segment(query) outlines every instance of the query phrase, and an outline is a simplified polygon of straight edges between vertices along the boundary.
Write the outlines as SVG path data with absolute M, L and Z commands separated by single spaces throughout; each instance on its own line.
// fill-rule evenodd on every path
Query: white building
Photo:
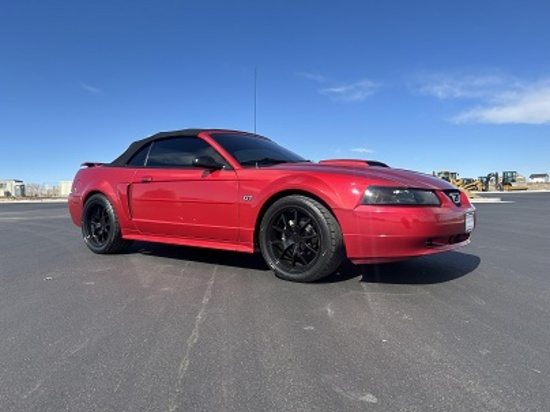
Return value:
M 530 175 L 529 180 L 530 178 L 530 183 L 550 183 L 550 177 L 547 173 L 543 174 L 534 174 Z
M 25 186 L 21 180 L 11 179 L 13 180 L 0 180 L 0 197 L 25 197 Z
M 64 197 L 68 197 L 71 191 L 72 183 L 72 181 L 59 181 L 58 184 L 58 188 L 59 196 Z

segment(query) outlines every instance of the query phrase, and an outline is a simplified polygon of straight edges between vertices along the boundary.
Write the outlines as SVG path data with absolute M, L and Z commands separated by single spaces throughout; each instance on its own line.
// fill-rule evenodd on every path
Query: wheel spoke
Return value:
M 284 242 L 281 240 L 273 240 L 270 242 L 272 246 L 281 246 L 279 247 L 284 248 Z
M 298 253 L 297 255 L 305 266 L 306 265 L 309 263 L 305 258 L 303 254 L 303 252 Z
M 283 229 L 286 229 L 288 225 L 288 223 L 286 219 L 286 217 L 284 213 L 285 212 L 281 213 L 281 219 L 283 222 Z
M 313 220 L 309 217 L 304 217 L 300 222 L 300 227 L 301 231 L 306 230 L 307 230 L 308 226 L 312 221 Z
M 308 243 L 304 243 L 305 247 L 309 250 L 316 255 L 318 252 L 318 250 L 314 248 L 309 244 Z
M 294 245 L 290 245 L 285 248 L 284 247 L 278 259 L 280 260 L 284 259 L 283 258 L 286 254 L 292 247 Z
M 100 223 L 101 221 L 101 208 L 98 206 L 96 206 L 93 211 L 93 215 L 92 220 L 97 223 Z
M 320 237 L 319 236 L 318 234 L 314 233 L 309 235 L 303 236 L 302 235 L 302 240 L 310 240 L 316 238 Z
M 296 266 L 296 258 L 298 254 L 298 245 L 292 245 L 294 246 L 292 252 L 291 261 L 290 263 L 293 268 Z

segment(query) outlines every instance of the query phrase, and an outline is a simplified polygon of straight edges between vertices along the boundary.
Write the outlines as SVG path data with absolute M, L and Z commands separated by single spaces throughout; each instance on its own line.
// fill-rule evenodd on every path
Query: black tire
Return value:
M 339 225 L 336 219 L 326 207 L 317 201 L 308 197 L 299 195 L 293 195 L 279 199 L 270 206 L 261 220 L 259 234 L 259 243 L 261 252 L 265 261 L 278 277 L 287 280 L 301 282 L 312 282 L 333 273 L 340 265 L 345 255 L 342 233 Z
M 125 250 L 132 242 L 122 238 L 121 231 L 117 215 L 110 201 L 103 194 L 93 194 L 85 203 L 83 211 L 81 228 L 85 243 L 92 252 L 99 254 L 110 254 L 119 253 Z

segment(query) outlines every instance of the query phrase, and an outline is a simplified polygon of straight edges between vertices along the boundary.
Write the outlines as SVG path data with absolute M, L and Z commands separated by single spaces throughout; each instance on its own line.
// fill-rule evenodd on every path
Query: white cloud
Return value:
M 327 88 L 320 90 L 320 93 L 330 97 L 337 101 L 352 102 L 360 102 L 365 100 L 369 96 L 373 94 L 378 85 L 369 80 L 362 80 L 352 84 L 348 84 Z
M 353 152 L 367 154 L 375 153 L 375 151 L 371 149 L 365 148 L 351 148 L 353 149 L 349 149 Z
M 417 89 L 422 93 L 439 99 L 472 100 L 478 101 L 476 105 L 466 109 L 452 118 L 452 122 L 459 123 L 521 124 L 550 124 L 550 79 L 529 83 L 510 76 L 499 74 L 463 75 L 462 74 L 438 74 L 424 75 L 420 77 L 420 85 Z
M 314 82 L 327 85 L 329 86 L 317 91 L 322 95 L 327 96 L 336 101 L 351 102 L 360 102 L 365 100 L 368 96 L 372 95 L 379 86 L 379 85 L 367 79 L 364 79 L 354 83 L 339 83 L 321 74 L 308 72 L 295 73 L 301 77 Z
M 324 83 L 328 81 L 328 78 L 325 76 L 317 73 L 301 72 L 302 73 L 297 73 L 297 75 L 316 82 L 320 83 Z
M 436 73 L 438 74 L 425 75 L 421 76 L 419 91 L 423 94 L 429 95 L 441 99 L 471 99 L 482 98 L 493 95 L 506 86 L 514 83 L 512 80 L 501 75 L 493 74 L 471 75 L 459 75 Z
M 498 102 L 484 106 L 480 106 L 466 111 L 454 117 L 453 120 L 457 123 L 476 122 L 481 123 L 504 124 L 550 124 L 550 85 L 545 88 L 532 91 L 526 91 L 522 93 L 511 93 L 506 97 L 501 97 Z
M 93 86 L 83 83 L 81 83 L 81 87 L 88 92 L 94 94 L 101 94 L 102 92 L 101 90 Z

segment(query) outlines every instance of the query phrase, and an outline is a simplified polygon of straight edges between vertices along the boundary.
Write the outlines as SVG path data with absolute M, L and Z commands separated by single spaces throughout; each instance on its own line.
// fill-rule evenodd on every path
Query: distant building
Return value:
M 59 180 L 58 185 L 59 196 L 64 197 L 68 197 L 71 191 L 72 183 L 72 181 L 60 181 Z
M 14 179 L 12 180 L 0 180 L 0 197 L 25 197 L 25 186 L 23 181 Z
M 546 174 L 531 174 L 529 178 L 530 179 L 530 183 L 550 183 L 550 177 L 548 173 L 544 173 Z

